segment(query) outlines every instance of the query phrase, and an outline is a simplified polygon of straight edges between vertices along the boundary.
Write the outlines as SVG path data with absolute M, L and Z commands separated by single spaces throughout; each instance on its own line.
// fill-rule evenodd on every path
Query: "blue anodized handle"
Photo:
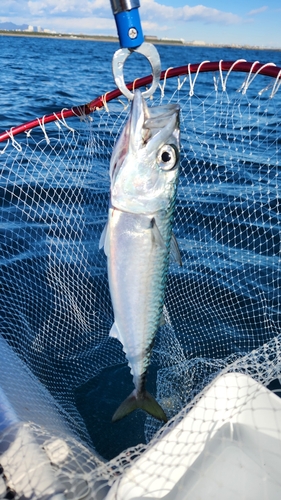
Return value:
M 139 0 L 111 0 L 112 9 L 114 15 L 118 33 L 121 48 L 131 48 L 133 49 L 141 45 L 144 41 L 144 36 L 142 30 L 139 13 L 138 8 L 139 10 L 140 5 Z

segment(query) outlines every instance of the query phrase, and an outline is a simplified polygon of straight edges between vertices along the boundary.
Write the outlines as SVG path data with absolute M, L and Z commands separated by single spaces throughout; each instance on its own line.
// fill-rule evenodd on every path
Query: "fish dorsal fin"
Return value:
M 182 266 L 182 261 L 178 244 L 175 236 L 173 232 L 172 234 L 170 246 L 170 260 L 171 262 L 175 262 Z
M 152 218 L 151 221 L 151 226 L 153 238 L 155 243 L 165 250 L 166 250 L 166 246 L 162 236 L 160 232 L 156 223 L 155 218 Z
M 108 252 L 109 248 L 108 247 L 109 243 L 108 228 L 108 222 L 107 222 L 102 232 L 99 242 L 99 249 L 104 248 L 105 255 L 108 256 Z

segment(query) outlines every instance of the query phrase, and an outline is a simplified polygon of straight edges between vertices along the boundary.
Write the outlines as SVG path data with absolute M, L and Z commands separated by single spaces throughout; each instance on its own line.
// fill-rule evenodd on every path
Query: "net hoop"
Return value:
M 198 73 L 213 72 L 219 71 L 223 90 L 226 90 L 226 82 L 230 73 L 234 71 L 248 73 L 248 76 L 246 81 L 244 91 L 248 88 L 254 77 L 258 74 L 271 77 L 276 79 L 276 83 L 271 94 L 272 97 L 279 86 L 281 79 L 281 68 L 272 63 L 261 64 L 257 61 L 253 62 L 248 62 L 244 60 L 230 61 L 221 61 L 212 62 L 206 61 L 197 64 L 190 64 L 173 68 L 169 68 L 161 72 L 160 80 L 164 82 L 164 86 L 167 79 L 183 76 L 189 76 L 191 96 L 193 93 L 193 89 Z M 114 89 L 98 97 L 86 104 L 68 109 L 64 108 L 59 112 L 55 112 L 40 118 L 35 119 L 7 130 L 0 134 L 0 142 L 3 142 L 22 133 L 27 132 L 39 126 L 45 125 L 52 122 L 61 121 L 65 124 L 65 120 L 72 117 L 80 117 L 91 114 L 96 110 L 106 106 L 106 103 L 111 101 L 121 96 L 122 94 L 119 89 Z M 152 84 L 152 75 L 148 75 L 127 84 L 129 91 Z M 194 80 L 190 79 L 192 74 L 196 74 Z M 223 76 L 223 72 L 228 72 L 224 80 Z
M 12 496 L 6 485 L 15 491 L 17 497 L 41 500 L 48 497 L 82 499 L 132 500 L 138 498 L 210 498 L 245 498 L 281 498 L 281 399 L 276 396 L 281 390 L 281 295 L 280 236 L 281 214 L 280 191 L 281 144 L 279 134 L 281 123 L 281 66 L 241 60 L 233 62 L 207 62 L 166 69 L 150 106 L 178 103 L 181 109 L 181 168 L 173 228 L 180 247 L 183 266 L 171 263 L 163 312 L 166 321 L 155 340 L 149 380 L 153 392 L 170 420 L 166 426 L 140 412 L 116 427 L 111 422 L 112 415 L 129 390 L 130 376 L 121 343 L 108 336 L 113 319 L 104 251 L 99 249 L 99 240 L 107 220 L 110 183 L 108 168 L 113 146 L 129 115 L 128 101 L 115 89 L 80 107 L 60 111 L 31 121 L 0 134 L 1 182 L 1 205 L 0 256 L 1 260 L 0 409 L 0 498 Z M 130 88 L 145 87 L 151 80 L 151 75 L 128 84 Z M 3 408 L 9 410 L 5 431 L 1 431 Z M 12 431 L 8 428 L 12 416 L 16 420 Z M 55 493 L 45 488 L 43 478 Z

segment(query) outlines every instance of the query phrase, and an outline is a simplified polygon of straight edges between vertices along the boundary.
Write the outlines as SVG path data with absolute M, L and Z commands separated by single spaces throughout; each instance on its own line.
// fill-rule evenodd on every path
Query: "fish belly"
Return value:
M 140 385 L 149 363 L 153 341 L 158 328 L 163 308 L 166 278 L 169 261 L 169 242 L 171 234 L 170 224 L 166 222 L 165 217 L 158 214 L 152 214 L 151 216 L 139 215 L 123 212 L 116 209 L 110 209 L 109 213 L 108 230 L 108 275 L 115 320 L 111 333 L 112 336 L 116 336 L 122 344 L 133 376 L 135 386 L 137 390 L 141 389 Z M 165 244 L 160 246 L 155 240 L 153 233 L 153 225 L 155 221 Z

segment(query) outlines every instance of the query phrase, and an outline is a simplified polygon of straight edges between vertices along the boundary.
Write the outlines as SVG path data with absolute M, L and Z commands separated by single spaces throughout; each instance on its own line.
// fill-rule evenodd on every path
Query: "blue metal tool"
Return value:
M 134 98 L 134 93 L 129 91 L 124 81 L 123 70 L 125 61 L 130 55 L 134 51 L 138 52 L 146 57 L 151 65 L 153 78 L 151 87 L 142 94 L 146 98 L 152 95 L 156 89 L 160 80 L 161 70 L 161 65 L 159 53 L 153 45 L 144 41 L 144 37 L 141 26 L 140 18 L 138 10 L 140 6 L 139 0 L 110 0 L 117 28 L 121 49 L 117 50 L 113 56 L 112 67 L 114 79 L 117 86 L 126 97 L 131 100 Z
M 144 41 L 144 36 L 142 30 L 139 12 L 140 3 L 139 0 L 111 0 L 112 11 L 114 15 L 118 33 L 121 48 L 131 48 L 133 49 L 141 45 Z

